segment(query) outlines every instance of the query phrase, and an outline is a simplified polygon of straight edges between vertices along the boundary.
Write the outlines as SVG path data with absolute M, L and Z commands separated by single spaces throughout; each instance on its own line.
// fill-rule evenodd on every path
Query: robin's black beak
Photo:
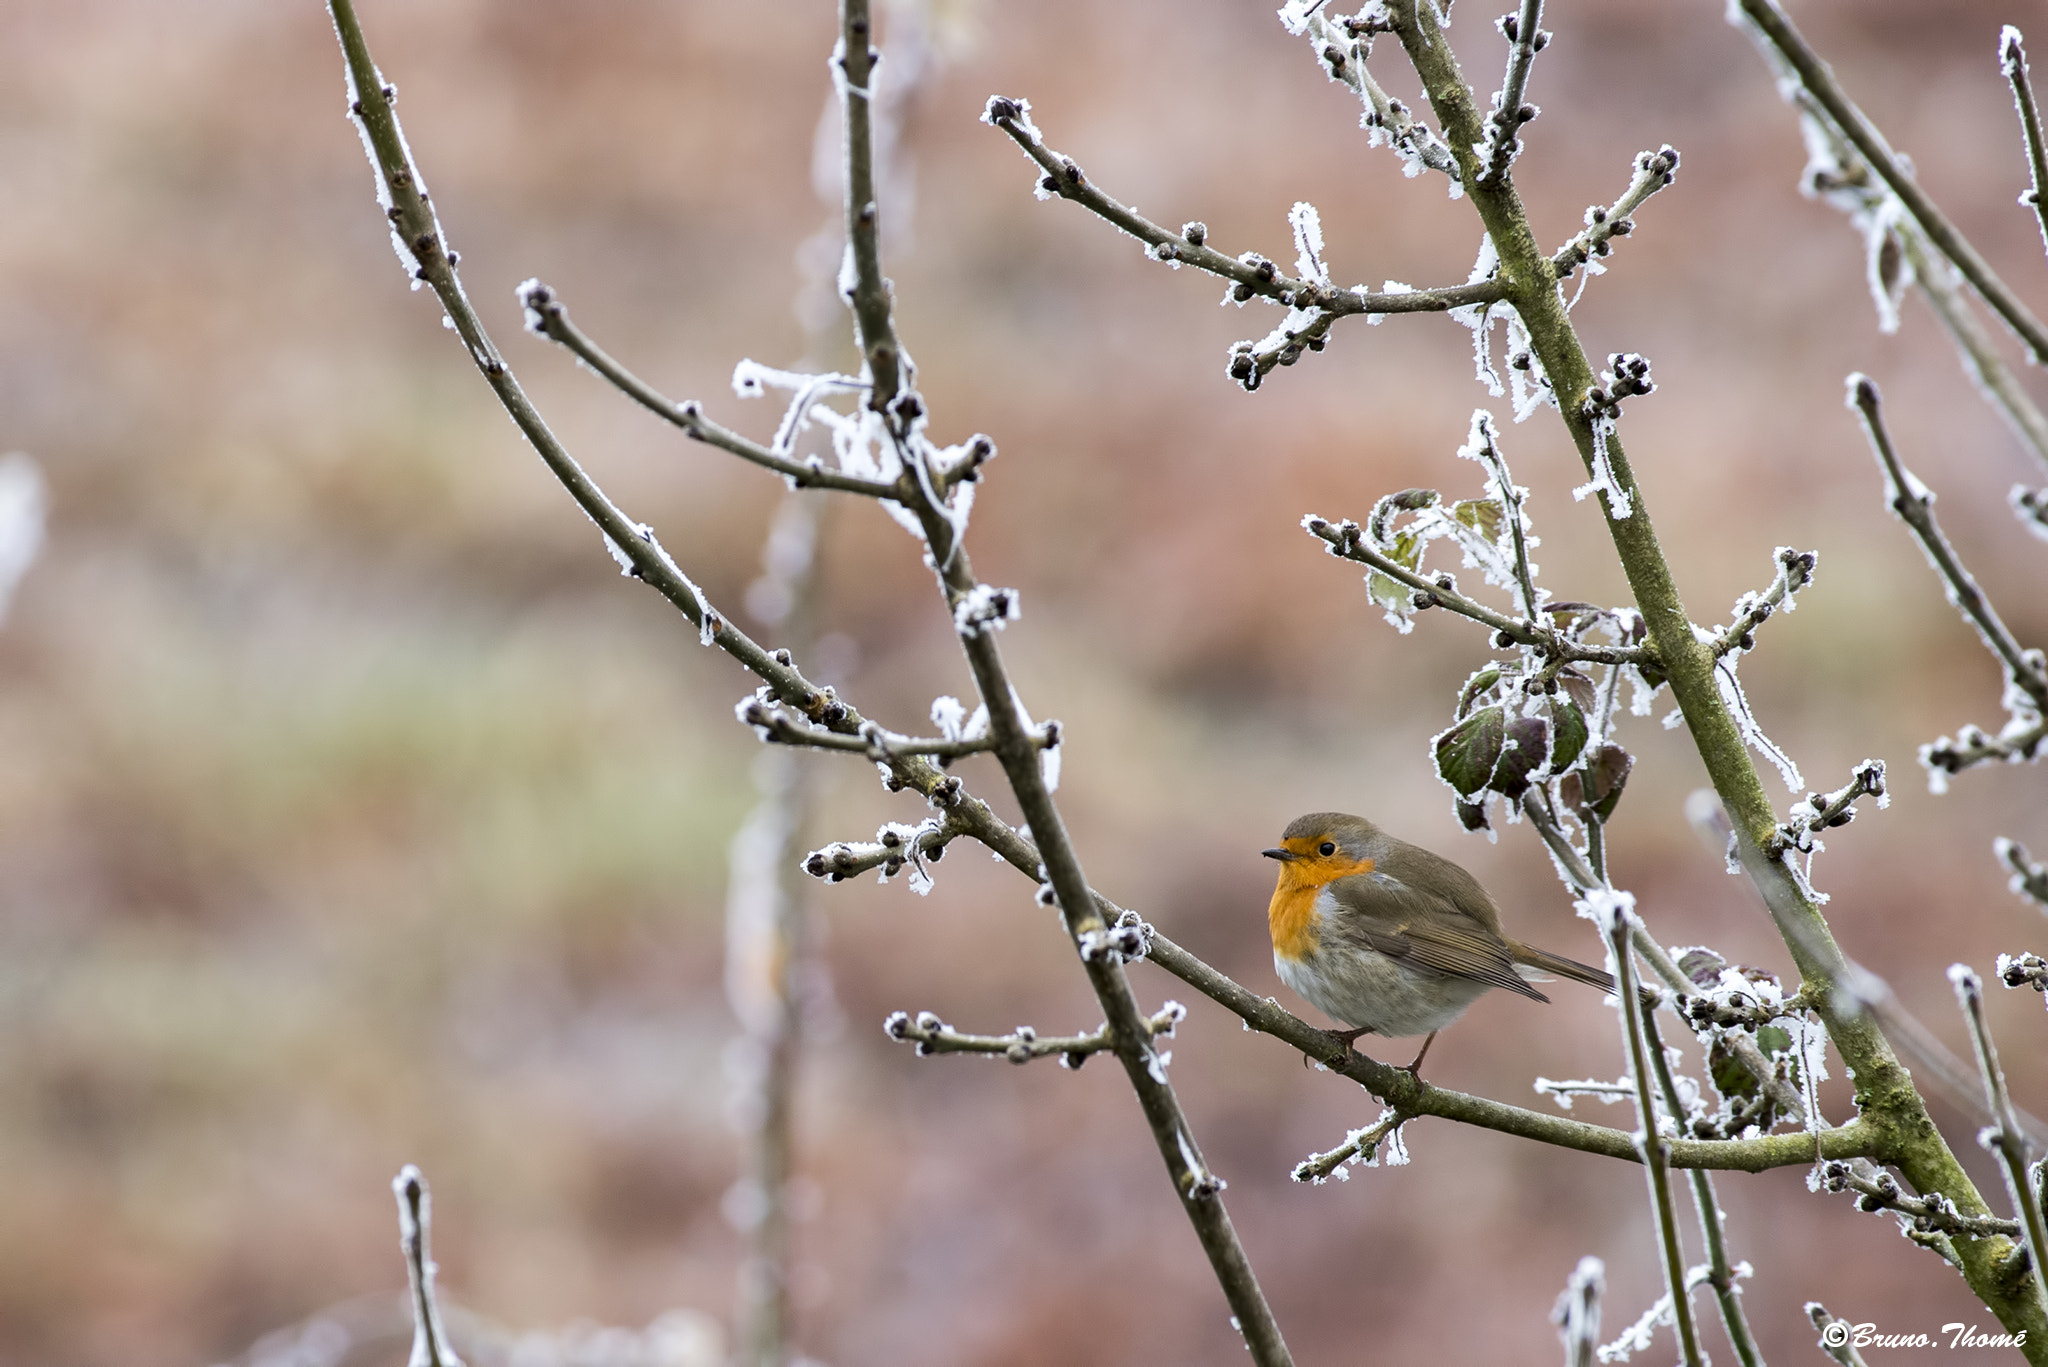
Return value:
M 1262 856 L 1284 862 L 1289 862 L 1299 857 L 1295 853 L 1283 848 L 1270 848 L 1262 851 Z

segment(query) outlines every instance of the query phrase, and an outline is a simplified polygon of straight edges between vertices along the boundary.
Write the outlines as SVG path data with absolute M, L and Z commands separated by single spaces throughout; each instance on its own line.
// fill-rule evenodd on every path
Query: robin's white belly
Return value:
M 1327 945 L 1302 958 L 1288 958 L 1276 952 L 1275 963 L 1279 976 L 1288 986 L 1320 1010 L 1349 1026 L 1393 1038 L 1430 1034 L 1455 1020 L 1489 988 L 1485 984 L 1403 965 L 1369 948 Z

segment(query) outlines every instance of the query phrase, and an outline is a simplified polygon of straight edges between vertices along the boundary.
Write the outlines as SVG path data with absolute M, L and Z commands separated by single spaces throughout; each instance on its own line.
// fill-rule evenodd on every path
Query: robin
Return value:
M 1542 1003 L 1550 1000 L 1527 981 L 1549 973 L 1612 992 L 1615 980 L 1600 969 L 1514 941 L 1502 933 L 1498 908 L 1474 876 L 1445 858 L 1390 836 L 1366 819 L 1326 811 L 1299 817 L 1286 828 L 1280 845 L 1262 852 L 1282 865 L 1268 912 L 1276 968 L 1282 980 L 1317 1008 L 1353 1028 L 1339 1033 L 1348 1045 L 1367 1032 L 1393 1037 L 1428 1036 L 1408 1071 L 1415 1076 L 1434 1037 L 1490 988 L 1504 988 Z

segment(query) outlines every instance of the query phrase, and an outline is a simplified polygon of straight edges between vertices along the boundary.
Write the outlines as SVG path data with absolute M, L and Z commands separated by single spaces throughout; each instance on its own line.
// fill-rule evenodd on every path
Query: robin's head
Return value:
M 1286 828 L 1279 846 L 1262 851 L 1265 856 L 1283 863 L 1283 880 L 1300 885 L 1319 886 L 1348 875 L 1371 871 L 1374 861 L 1370 851 L 1380 833 L 1365 819 L 1340 813 L 1320 812 L 1299 817 Z

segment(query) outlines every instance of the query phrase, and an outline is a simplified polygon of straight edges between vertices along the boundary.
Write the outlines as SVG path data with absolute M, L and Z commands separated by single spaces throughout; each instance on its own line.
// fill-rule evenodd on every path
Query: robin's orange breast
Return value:
M 1325 858 L 1302 858 L 1281 864 L 1276 888 L 1269 905 L 1269 928 L 1276 955 L 1297 960 L 1313 954 L 1319 946 L 1319 918 L 1315 907 L 1321 890 L 1337 878 L 1371 871 L 1375 864 L 1370 860 L 1353 860 L 1340 856 Z

